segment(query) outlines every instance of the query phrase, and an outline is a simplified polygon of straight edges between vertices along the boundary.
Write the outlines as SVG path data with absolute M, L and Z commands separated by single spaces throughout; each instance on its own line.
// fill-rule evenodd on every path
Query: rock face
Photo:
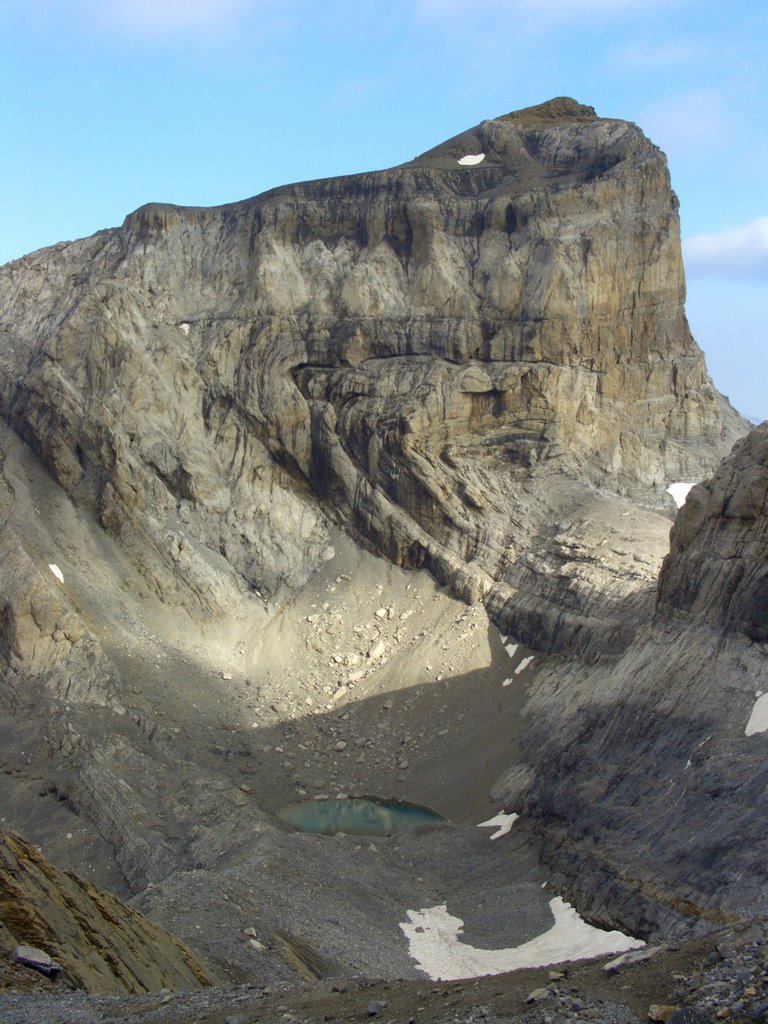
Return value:
M 154 992 L 164 989 L 197 989 L 213 984 L 214 978 L 179 941 L 110 894 L 54 867 L 30 844 L 17 835 L 0 833 L 0 940 L 6 953 L 23 963 L 38 963 L 45 974 L 61 971 L 61 982 L 93 993 L 106 994 Z M 54 970 L 46 969 L 46 954 L 53 959 Z
M 40 845 L 122 887 L 191 942 L 208 914 L 211 956 L 236 980 L 286 977 L 277 935 L 295 936 L 335 970 L 413 972 L 397 923 L 409 909 L 441 898 L 477 911 L 477 942 L 523 943 L 550 925 L 504 909 L 523 883 L 543 900 L 530 834 L 542 839 L 562 891 L 603 920 L 639 934 L 670 933 L 744 911 L 764 890 L 765 842 L 754 811 L 765 783 L 762 736 L 744 731 L 763 666 L 763 435 L 752 435 L 680 514 L 657 594 L 657 579 L 673 511 L 667 484 L 707 477 L 747 426 L 715 391 L 686 322 L 677 212 L 664 156 L 636 127 L 563 99 L 482 123 L 400 168 L 290 186 L 220 209 L 143 206 L 118 229 L 41 251 L 0 269 L 0 554 L 8 578 L 0 596 L 0 802 Z M 339 794 L 400 795 L 415 802 L 451 801 L 442 857 L 388 847 L 301 842 L 281 829 L 276 811 L 297 798 Z M 489 864 L 473 823 L 491 817 L 488 784 L 513 761 L 495 791 L 521 817 L 513 840 L 525 878 L 498 846 Z M 367 881 L 341 894 L 332 879 L 352 877 L 359 861 Z M 13 938 L 50 951 L 39 934 Z
M 551 650 L 586 641 L 570 612 L 600 590 L 572 571 L 555 585 L 570 601 L 551 592 L 551 563 L 578 567 L 581 557 L 567 548 L 571 522 L 551 523 L 574 499 L 563 479 L 637 496 L 659 508 L 671 479 L 700 479 L 743 428 L 712 386 L 685 319 L 677 208 L 663 155 L 633 124 L 597 117 L 591 108 L 563 98 L 483 123 L 403 166 L 381 172 L 290 186 L 216 210 L 147 205 L 127 218 L 122 228 L 33 254 L 0 270 L 3 343 L 0 409 L 7 422 L 31 445 L 79 506 L 93 511 L 157 594 L 198 614 L 217 614 L 254 589 L 267 596 L 298 587 L 321 561 L 329 543 L 329 515 L 402 567 L 425 566 L 462 597 L 484 600 L 498 623 Z M 462 165 L 461 157 L 483 153 L 480 164 Z M 616 643 L 614 627 L 599 642 Z M 8 643 L 21 642 L 12 622 Z
M 694 489 L 678 515 L 660 577 L 655 613 L 621 657 L 590 668 L 574 663 L 560 665 L 539 675 L 526 714 L 525 769 L 516 768 L 497 784 L 510 809 L 524 812 L 548 839 L 550 860 L 569 880 L 570 891 L 630 929 L 679 934 L 768 910 L 768 843 L 760 811 L 768 783 L 768 716 L 761 712 L 766 677 L 765 620 L 768 436 L 765 423 L 737 445 L 712 478 Z
M 743 634 L 754 641 L 764 643 L 768 638 L 768 563 L 765 556 L 768 525 L 768 432 L 764 426 L 755 430 L 737 445 L 712 478 L 693 489 L 677 519 L 670 538 L 670 555 L 666 558 L 660 579 L 659 600 L 661 606 L 677 612 L 684 612 L 696 619 Z

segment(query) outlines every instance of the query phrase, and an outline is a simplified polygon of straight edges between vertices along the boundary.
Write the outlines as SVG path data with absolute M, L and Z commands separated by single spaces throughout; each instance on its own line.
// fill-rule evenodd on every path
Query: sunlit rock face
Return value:
M 0 833 L 0 875 L 3 896 L 0 905 L 0 950 L 13 958 L 26 949 L 32 960 L 42 964 L 43 974 L 61 974 L 63 986 L 101 994 L 156 992 L 172 989 L 198 989 L 215 984 L 215 976 L 177 939 L 108 892 L 51 865 L 34 845 L 11 833 Z M 51 970 L 46 963 L 46 956 L 52 960 Z
M 567 617 L 608 587 L 623 597 L 626 584 L 606 577 L 599 559 L 579 553 L 570 531 L 575 496 L 598 487 L 662 508 L 664 487 L 673 479 L 701 479 L 741 429 L 741 423 L 714 389 L 685 319 L 677 208 L 663 154 L 632 123 L 597 117 L 592 108 L 561 99 L 490 120 L 392 170 L 287 186 L 240 203 L 208 210 L 149 205 L 129 216 L 121 228 L 32 254 L 0 271 L 3 339 L 0 409 L 79 504 L 93 510 L 163 600 L 214 615 L 252 588 L 267 596 L 300 586 L 327 552 L 332 518 L 402 566 L 425 566 L 463 597 L 484 600 L 497 622 L 550 649 L 590 640 Z M 609 625 L 601 643 L 616 643 L 617 629 Z

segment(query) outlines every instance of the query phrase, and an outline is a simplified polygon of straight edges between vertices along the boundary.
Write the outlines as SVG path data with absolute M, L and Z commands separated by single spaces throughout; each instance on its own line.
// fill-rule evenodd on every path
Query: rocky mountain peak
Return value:
M 233 980 L 345 974 L 417 977 L 402 922 L 445 899 L 464 953 L 549 933 L 554 911 L 540 884 L 548 877 L 599 921 L 643 937 L 689 934 L 743 916 L 764 891 L 765 833 L 755 809 L 764 790 L 765 432 L 755 431 L 680 512 L 658 590 L 657 579 L 676 508 L 668 488 L 708 478 L 748 426 L 716 391 L 686 321 L 677 206 L 663 153 L 635 126 L 561 98 L 481 123 L 394 169 L 295 184 L 211 210 L 150 203 L 96 236 L 43 250 L 0 269 L 0 557 L 8 578 L 0 600 L 0 726 L 3 814 L 77 868 L 100 874 L 206 954 Z M 450 817 L 436 833 L 367 844 L 287 832 L 278 811 L 288 803 L 387 792 Z M 480 823 L 499 825 L 508 848 L 477 834 Z
M 26 257 L 0 272 L 4 347 L 0 408 L 7 422 L 35 449 L 68 493 L 97 516 L 159 592 L 172 593 L 187 606 L 221 610 L 244 587 L 268 594 L 307 578 L 327 544 L 329 516 L 402 566 L 425 566 L 462 596 L 485 600 L 500 624 L 529 632 L 512 594 L 540 586 L 520 557 L 534 544 L 548 546 L 551 517 L 536 494 L 567 478 L 664 508 L 669 481 L 702 476 L 743 427 L 714 389 L 685 319 L 677 208 L 663 156 L 633 124 L 597 118 L 572 100 L 560 99 L 478 126 L 397 169 L 281 188 L 245 202 L 208 210 L 150 205 L 129 216 L 122 228 Z M 298 519 L 307 537 L 296 543 Z
M 518 124 L 535 124 L 541 122 L 560 122 L 576 120 L 583 121 L 591 121 L 596 120 L 598 116 L 594 108 L 580 103 L 571 97 L 561 96 L 544 102 L 514 111 L 502 116 L 497 120 L 512 121 Z

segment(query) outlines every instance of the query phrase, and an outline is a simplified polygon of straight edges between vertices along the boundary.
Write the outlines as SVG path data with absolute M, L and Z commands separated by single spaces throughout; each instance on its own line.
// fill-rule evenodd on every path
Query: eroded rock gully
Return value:
M 765 789 L 763 736 L 743 733 L 764 669 L 764 434 L 754 431 L 680 512 L 657 587 L 675 509 L 667 485 L 706 479 L 748 426 L 714 389 L 686 322 L 677 207 L 663 154 L 636 127 L 564 98 L 488 121 L 391 170 L 291 186 L 212 210 L 147 205 L 116 229 L 37 252 L 0 269 L 0 540 L 5 578 L 0 619 L 4 817 L 62 864 L 118 892 L 182 937 L 230 981 L 289 982 L 297 960 L 320 975 L 418 976 L 398 927 L 408 909 L 444 902 L 465 921 L 467 940 L 490 946 L 518 945 L 550 926 L 545 880 L 598 920 L 646 936 L 676 936 L 764 909 L 764 836 L 753 806 Z M 368 844 L 285 833 L 275 813 L 293 798 L 338 793 L 393 795 L 430 804 L 453 821 L 435 833 Z M 495 812 L 494 797 L 523 815 L 502 848 L 474 827 Z

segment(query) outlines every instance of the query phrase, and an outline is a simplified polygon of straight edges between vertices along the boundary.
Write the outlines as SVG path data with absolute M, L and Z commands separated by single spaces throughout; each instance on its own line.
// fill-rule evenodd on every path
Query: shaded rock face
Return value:
M 513 809 L 524 812 L 547 839 L 548 855 L 567 890 L 597 913 L 644 933 L 683 934 L 768 911 L 768 845 L 762 812 L 768 781 L 768 732 L 755 710 L 766 687 L 766 623 L 768 426 L 764 424 L 736 445 L 712 479 L 694 488 L 674 523 L 670 552 L 661 569 L 655 615 L 641 628 L 621 657 L 588 669 L 574 662 L 559 665 L 538 676 L 526 714 L 524 766 L 515 768 L 497 783 L 497 793 Z
M 100 994 L 153 992 L 165 989 L 198 989 L 214 983 L 213 977 L 178 940 L 109 893 L 51 865 L 32 844 L 13 834 L 0 833 L 0 941 L 9 955 L 16 947 L 30 946 L 49 955 L 61 970 L 61 979 L 65 984 Z
M 702 476 L 742 427 L 714 390 L 685 320 L 677 209 L 663 155 L 633 124 L 597 117 L 591 108 L 563 99 L 483 123 L 407 164 L 387 171 L 289 186 L 238 204 L 209 210 L 150 205 L 129 216 L 121 228 L 33 254 L 0 270 L 3 339 L 0 410 L 80 506 L 92 509 L 162 600 L 214 616 L 254 589 L 266 596 L 298 588 L 327 554 L 331 516 L 402 567 L 425 566 L 463 598 L 484 599 L 498 623 L 547 649 L 591 642 L 553 595 L 548 567 L 525 565 L 521 552 L 547 562 L 567 526 L 552 530 L 550 495 L 562 480 L 638 496 L 660 508 L 668 481 Z M 586 603 L 598 588 L 573 572 L 559 589 Z M 614 646 L 621 629 L 610 623 L 599 642 Z M 463 155 L 483 153 L 482 163 L 462 166 Z M 6 631 L 12 646 L 20 633 L 13 622 Z M 566 489 L 559 500 L 569 509 L 573 494 Z
M 753 641 L 768 641 L 768 563 L 765 556 L 768 537 L 768 427 L 764 424 L 740 441 L 712 478 L 693 489 L 677 519 L 670 538 L 670 552 L 664 563 L 659 585 L 659 605 L 671 610 L 689 613 L 696 619 L 742 633 Z

